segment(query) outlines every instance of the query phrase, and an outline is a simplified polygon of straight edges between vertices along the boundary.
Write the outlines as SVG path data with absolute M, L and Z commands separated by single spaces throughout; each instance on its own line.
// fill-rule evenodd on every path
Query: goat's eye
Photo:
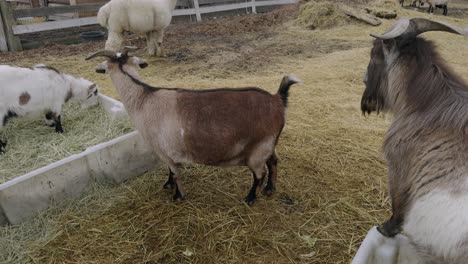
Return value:
M 94 92 L 94 95 L 97 96 L 98 92 L 97 88 Z

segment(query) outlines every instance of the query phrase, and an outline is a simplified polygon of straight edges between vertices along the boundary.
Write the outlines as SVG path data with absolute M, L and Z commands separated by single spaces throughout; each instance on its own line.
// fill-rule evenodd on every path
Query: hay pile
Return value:
M 74 154 L 80 153 L 90 146 L 113 139 L 126 133 L 132 131 L 132 127 L 128 119 L 114 120 L 110 119 L 104 109 L 97 107 L 81 110 L 79 104 L 66 104 L 62 116 L 62 123 L 65 133 L 61 134 L 55 133 L 55 129 L 44 125 L 42 118 L 31 119 L 23 118 L 17 118 L 11 119 L 1 132 L 1 136 L 8 141 L 6 153 L 0 156 L 0 184 L 16 177 Z
M 323 2 L 309 1 L 302 5 L 301 6 L 296 22 L 297 24 L 313 30 L 316 29 L 326 29 L 347 24 L 351 22 L 351 19 L 347 16 L 344 13 L 339 7 L 338 4 L 330 2 Z

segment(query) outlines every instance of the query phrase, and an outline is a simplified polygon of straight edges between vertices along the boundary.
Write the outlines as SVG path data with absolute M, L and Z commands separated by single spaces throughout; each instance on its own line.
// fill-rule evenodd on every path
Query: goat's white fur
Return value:
M 420 2 L 425 3 L 427 3 L 433 6 L 438 5 L 447 5 L 449 2 L 449 0 L 424 0 Z
M 403 229 L 406 234 L 411 237 L 412 241 L 419 245 L 423 245 L 439 256 L 443 256 L 448 259 L 456 259 L 460 254 L 461 244 L 466 242 L 468 235 L 468 200 L 468 181 L 463 184 L 463 190 L 458 193 L 443 188 L 435 189 L 416 201 L 407 214 L 407 219 L 404 224 Z M 465 258 L 464 263 L 468 262 Z
M 146 34 L 147 42 L 147 49 L 149 54 L 152 55 L 164 56 L 161 46 L 165 28 L 170 24 L 172 17 L 172 11 L 174 10 L 177 0 L 112 0 L 100 8 L 97 16 L 97 20 L 100 25 L 108 29 L 108 38 L 105 45 L 106 50 L 118 51 L 121 47 L 123 40 L 123 31 L 129 31 L 138 34 Z
M 376 227 L 372 227 L 366 236 L 359 249 L 352 261 L 351 264 L 422 264 L 422 261 L 413 247 L 410 241 L 405 235 L 399 234 L 392 238 L 386 237 L 379 233 Z
M 3 118 L 9 111 L 14 113 L 19 116 L 30 116 L 34 117 L 42 115 L 50 111 L 60 115 L 63 103 L 70 92 L 72 96 L 69 101 L 76 101 L 81 102 L 82 108 L 92 106 L 98 103 L 96 92 L 97 86 L 93 87 L 94 83 L 82 78 L 77 78 L 70 75 L 55 72 L 54 70 L 43 68 L 43 65 L 37 65 L 32 68 L 28 68 L 14 67 L 6 65 L 0 65 L 0 105 L 0 129 L 3 125 Z M 22 106 L 19 101 L 19 97 L 26 92 L 30 95 L 30 100 Z

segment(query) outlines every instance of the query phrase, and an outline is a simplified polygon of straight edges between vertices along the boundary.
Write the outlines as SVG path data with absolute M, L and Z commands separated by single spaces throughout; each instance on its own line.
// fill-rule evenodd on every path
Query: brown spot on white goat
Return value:
M 361 102 L 362 113 L 386 111 L 394 113 L 394 119 L 388 131 L 384 144 L 385 157 L 388 163 L 389 191 L 392 207 L 392 217 L 378 228 L 384 236 L 392 237 L 401 233 L 409 238 L 419 257 L 426 263 L 465 263 L 468 258 L 468 224 L 468 84 L 447 66 L 431 42 L 417 36 L 428 31 L 443 31 L 468 36 L 468 29 L 462 30 L 445 23 L 418 18 L 413 19 L 401 19 L 382 35 L 373 35 L 376 39 L 373 46 L 365 80 L 366 87 Z
M 30 101 L 31 97 L 29 93 L 27 92 L 23 92 L 19 97 L 19 105 L 25 105 Z
M 208 90 L 190 90 L 179 88 L 168 88 L 154 87 L 142 82 L 137 72 L 137 67 L 146 67 L 147 65 L 141 58 L 127 56 L 128 49 L 121 53 L 106 51 L 100 51 L 88 57 L 89 59 L 103 55 L 109 59 L 96 70 L 100 72 L 108 72 L 132 120 L 144 139 L 152 148 L 157 156 L 169 166 L 169 177 L 164 187 L 169 188 L 176 185 L 174 200 L 184 199 L 185 195 L 180 178 L 179 163 L 194 163 L 218 166 L 248 166 L 253 173 L 253 185 L 245 200 L 248 204 L 252 204 L 264 178 L 266 164 L 269 169 L 269 179 L 265 192 L 270 195 L 275 188 L 277 159 L 275 153 L 276 144 L 285 123 L 285 113 L 289 87 L 299 80 L 285 75 L 277 94 L 273 95 L 261 89 L 253 87 L 212 89 Z

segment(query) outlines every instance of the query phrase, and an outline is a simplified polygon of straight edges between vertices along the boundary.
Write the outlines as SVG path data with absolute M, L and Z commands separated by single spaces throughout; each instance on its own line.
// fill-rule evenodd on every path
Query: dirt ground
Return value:
M 386 183 L 386 166 L 381 154 L 381 145 L 390 117 L 386 116 L 362 117 L 359 106 L 364 86 L 362 80 L 367 66 L 372 39 L 368 34 L 384 32 L 395 20 L 384 20 L 381 26 L 375 28 L 359 22 L 324 30 L 310 30 L 294 23 L 299 7 L 292 5 L 271 13 L 222 19 L 195 24 L 171 26 L 166 35 L 164 45 L 168 53 L 167 58 L 148 58 L 142 49 L 135 53 L 148 60 L 150 66 L 139 73 L 146 82 L 155 86 L 195 88 L 258 86 L 275 93 L 284 74 L 294 74 L 303 80 L 303 84 L 291 87 L 286 126 L 276 149 L 280 157 L 277 192 L 270 198 L 260 195 L 255 205 L 250 207 L 242 202 L 251 184 L 251 175 L 246 168 L 217 168 L 202 166 L 187 166 L 183 171 L 183 179 L 188 195 L 185 202 L 173 203 L 170 194 L 161 188 L 166 179 L 167 170 L 162 166 L 120 186 L 96 186 L 80 199 L 52 208 L 38 217 L 16 227 L 0 228 L 0 263 L 135 263 L 349 263 L 368 230 L 390 217 Z M 103 93 L 118 98 L 108 76 L 94 73 L 98 61 L 83 61 L 88 54 L 103 48 L 103 41 L 73 45 L 51 45 L 38 49 L 0 55 L 1 62 L 6 64 L 25 65 L 45 63 L 69 73 L 83 76 L 97 82 Z M 423 36 L 436 42 L 439 50 L 454 70 L 468 81 L 468 39 L 451 34 L 432 32 Z M 423 17 L 445 21 L 458 26 L 468 27 L 468 15 L 452 16 L 431 15 L 411 9 L 398 9 L 398 16 Z M 126 43 L 144 48 L 143 39 L 130 35 Z M 463 3 L 457 3 L 463 11 Z

